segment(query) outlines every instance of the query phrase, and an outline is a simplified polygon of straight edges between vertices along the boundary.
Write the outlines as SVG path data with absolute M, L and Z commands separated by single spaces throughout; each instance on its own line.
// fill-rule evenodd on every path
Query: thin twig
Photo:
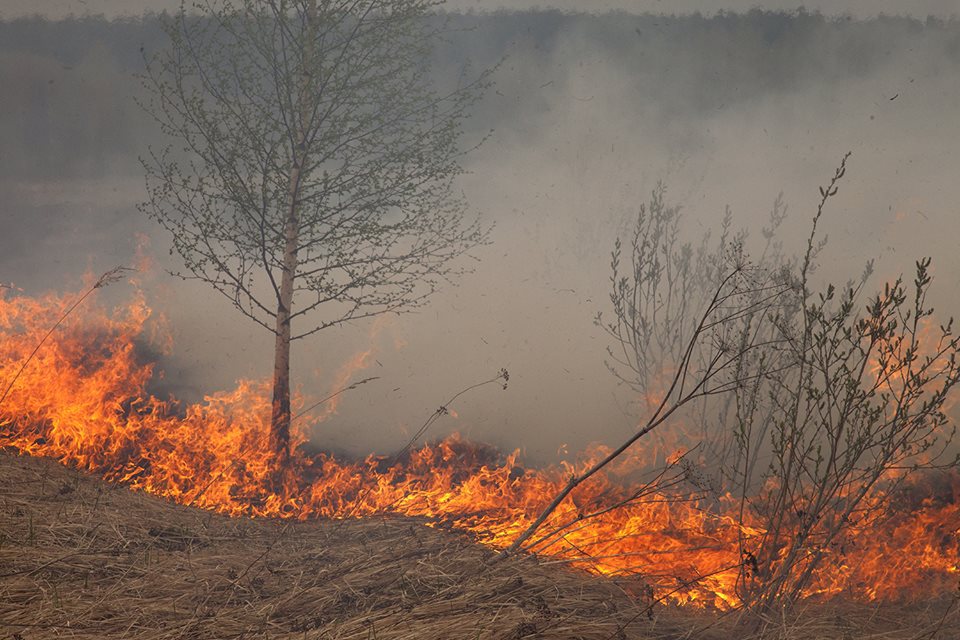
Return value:
M 449 413 L 449 406 L 465 393 L 483 386 L 499 382 L 505 390 L 509 381 L 509 372 L 503 367 L 495 377 L 469 386 L 459 391 L 433 412 L 403 447 L 388 458 L 387 467 L 391 467 L 397 463 L 402 456 L 410 450 L 413 445 L 429 428 L 439 417 Z M 352 508 L 343 520 L 351 518 L 361 506 L 363 500 L 370 491 L 368 487 L 362 490 L 355 500 Z M 385 506 L 389 508 L 394 503 Z
M 314 409 L 343 393 L 347 391 L 355 389 L 364 384 L 380 379 L 379 375 L 373 377 L 369 377 L 353 383 L 346 387 L 342 388 L 313 404 L 299 413 L 291 419 L 291 423 L 301 418 Z

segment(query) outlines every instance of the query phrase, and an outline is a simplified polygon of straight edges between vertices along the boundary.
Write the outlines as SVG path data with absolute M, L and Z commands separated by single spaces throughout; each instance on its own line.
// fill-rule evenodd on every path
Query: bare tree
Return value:
M 738 590 L 744 604 L 761 611 L 794 603 L 816 581 L 818 571 L 827 563 L 845 564 L 842 549 L 853 532 L 867 530 L 885 516 L 897 485 L 917 469 L 956 464 L 956 458 L 947 455 L 955 430 L 944 411 L 945 402 L 960 378 L 960 339 L 953 332 L 951 319 L 941 326 L 932 321 L 933 310 L 926 301 L 931 281 L 929 257 L 917 261 L 911 296 L 900 278 L 864 302 L 871 263 L 860 278 L 839 289 L 831 285 L 817 294 L 810 281 L 813 257 L 822 243 L 816 238 L 826 202 L 835 195 L 846 170 L 846 156 L 827 187 L 822 188 L 806 249 L 783 303 L 768 328 L 772 330 L 762 359 L 749 363 L 756 373 L 755 384 L 737 388 L 734 413 L 721 437 L 730 436 L 736 442 L 727 487 L 740 498 L 740 521 L 761 533 L 740 538 L 740 552 L 744 560 Z
M 938 326 L 926 298 L 932 281 L 928 257 L 917 262 L 912 292 L 898 279 L 864 302 L 872 265 L 841 289 L 827 284 L 819 293 L 812 281 L 818 255 L 827 246 L 819 231 L 825 207 L 845 175 L 848 153 L 821 194 L 803 254 L 788 258 L 774 236 L 786 213 L 778 197 L 763 236 L 765 244 L 752 263 L 742 247 L 747 235 L 733 232 L 728 214 L 715 241 L 706 236 L 697 247 L 681 240 L 678 210 L 665 205 L 661 186 L 639 214 L 627 242 L 616 241 L 611 262 L 611 319 L 596 318 L 612 340 L 608 365 L 617 378 L 643 396 L 645 416 L 637 430 L 601 460 L 574 475 L 507 551 L 535 549 L 581 521 L 626 504 L 622 503 L 560 523 L 552 514 L 578 487 L 656 429 L 664 428 L 680 412 L 693 409 L 703 424 L 702 441 L 694 444 L 711 461 L 702 469 L 689 455 L 682 466 L 691 468 L 698 499 L 708 511 L 719 505 L 721 496 L 739 497 L 738 511 L 733 512 L 740 533 L 733 570 L 740 570 L 736 588 L 742 604 L 761 618 L 771 609 L 787 606 L 811 592 L 838 588 L 817 582 L 825 566 L 845 564 L 843 547 L 886 516 L 899 484 L 918 469 L 956 465 L 959 457 L 948 455 L 956 431 L 944 411 L 949 395 L 960 380 L 960 338 L 953 333 L 951 320 Z M 679 471 L 669 465 L 652 483 L 634 489 L 628 502 L 677 485 Z M 537 539 L 532 536 L 544 526 L 548 531 Z
M 751 382 L 756 373 L 740 364 L 755 351 L 765 346 L 759 338 L 788 285 L 776 274 L 754 265 L 742 247 L 743 234 L 729 234 L 729 218 L 716 247 L 708 248 L 709 237 L 698 250 L 678 240 L 678 211 L 664 205 L 662 186 L 653 192 L 650 206 L 641 208 L 629 242 L 629 252 L 625 262 L 622 242 L 618 238 L 611 256 L 611 301 L 615 318 L 607 323 L 599 313 L 595 321 L 612 337 L 615 346 L 607 351 L 612 361 L 607 364 L 619 379 L 641 393 L 646 391 L 653 375 L 664 375 L 665 383 L 645 403 L 646 415 L 637 430 L 598 462 L 570 478 L 564 487 L 505 552 L 538 546 L 539 541 L 528 542 L 543 525 L 551 523 L 555 532 L 570 525 L 550 522 L 554 512 L 580 485 L 602 470 L 647 435 L 666 424 L 682 410 L 710 398 L 726 395 Z M 646 486 L 634 491 L 635 500 L 651 493 L 656 487 Z M 654 485 L 668 476 L 661 473 Z
M 533 533 L 548 523 L 558 532 L 571 525 L 550 520 L 554 511 L 583 482 L 606 467 L 647 434 L 666 425 L 682 410 L 693 408 L 704 425 L 698 447 L 711 460 L 707 468 L 693 470 L 707 482 L 691 479 L 709 510 L 725 495 L 738 496 L 738 563 L 737 592 L 743 605 L 758 614 L 791 604 L 809 592 L 837 587 L 816 583 L 825 565 L 846 562 L 841 550 L 856 532 L 867 530 L 883 518 L 899 484 L 917 469 L 956 465 L 958 458 L 949 454 L 955 431 L 944 410 L 949 395 L 960 380 L 960 338 L 953 333 L 951 321 L 937 325 L 926 297 L 932 281 L 928 257 L 917 262 L 912 292 L 898 279 L 864 302 L 872 265 L 841 289 L 828 284 L 819 292 L 812 281 L 818 255 L 827 246 L 819 231 L 826 205 L 846 173 L 847 154 L 821 194 L 803 254 L 788 258 L 774 237 L 786 213 L 778 197 L 768 227 L 763 229 L 764 246 L 752 263 L 745 258 L 745 234 L 732 232 L 728 215 L 716 240 L 706 236 L 698 247 L 681 241 L 679 211 L 664 204 L 662 186 L 640 212 L 628 242 L 616 241 L 611 262 L 611 320 L 596 319 L 612 339 L 608 365 L 618 378 L 644 397 L 645 418 L 636 432 L 595 465 L 574 476 L 509 550 L 537 548 Z M 655 481 L 675 485 L 677 471 L 667 468 Z M 658 488 L 643 486 L 633 494 L 641 497 Z
M 289 449 L 291 342 L 352 319 L 408 310 L 421 305 L 442 281 L 463 272 L 452 261 L 488 239 L 488 231 L 468 210 L 454 183 L 462 173 L 460 141 L 463 121 L 489 81 L 489 71 L 477 74 L 440 93 L 431 83 L 429 60 L 433 45 L 443 36 L 443 27 L 432 11 L 441 3 L 433 0 L 207 0 L 182 9 L 166 24 L 170 47 L 148 59 L 144 81 L 151 97 L 143 105 L 176 144 L 143 158 L 149 196 L 142 209 L 172 234 L 174 247 L 187 268 L 182 277 L 202 280 L 226 297 L 243 314 L 275 335 L 271 437 L 281 463 Z

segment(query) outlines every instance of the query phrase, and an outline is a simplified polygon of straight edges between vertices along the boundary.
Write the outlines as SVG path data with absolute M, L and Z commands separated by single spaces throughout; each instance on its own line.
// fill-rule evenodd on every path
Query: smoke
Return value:
M 62 18 L 75 15 L 138 15 L 145 11 L 176 11 L 181 4 L 179 0 L 49 0 L 39 3 L 34 0 L 6 0 L 0 13 L 0 17 L 7 19 L 39 13 L 54 18 Z M 811 11 L 818 11 L 830 14 L 838 13 L 863 18 L 874 17 L 880 14 L 925 16 L 930 15 L 947 17 L 957 15 L 957 8 L 953 0 L 912 0 L 908 13 L 901 0 L 810 0 L 799 5 L 795 0 L 765 0 L 761 5 L 768 10 L 793 11 L 800 5 Z M 712 0 L 591 0 L 589 5 L 579 0 L 553 0 L 547 5 L 564 11 L 583 12 L 587 10 L 594 12 L 620 11 L 685 14 L 696 12 L 712 15 L 724 11 L 748 11 L 760 5 L 756 0 L 726 0 L 722 5 Z M 446 7 L 453 11 L 518 11 L 533 10 L 547 6 L 538 0 L 447 0 Z
M 534 460 L 552 459 L 563 446 L 575 452 L 593 441 L 618 443 L 638 425 L 636 401 L 603 366 L 607 341 L 592 319 L 606 309 L 610 250 L 659 180 L 667 185 L 667 202 L 681 206 L 691 241 L 717 225 L 729 205 L 737 225 L 758 232 L 779 192 L 791 210 L 782 237 L 788 248 L 800 251 L 819 192 L 846 150 L 854 152 L 838 197 L 831 200 L 822 229 L 831 238 L 818 277 L 840 283 L 859 274 L 866 260 L 877 258 L 875 285 L 909 271 L 916 257 L 933 255 L 938 316 L 957 312 L 952 296 L 960 266 L 954 247 L 960 198 L 955 143 L 960 137 L 960 24 L 887 19 L 833 22 L 807 14 L 669 18 L 661 16 L 570 17 L 551 12 L 455 18 L 465 27 L 437 57 L 438 78 L 456 77 L 468 56 L 479 69 L 503 60 L 467 136 L 476 141 L 491 127 L 493 135 L 470 157 L 462 187 L 472 207 L 495 225 L 492 244 L 477 251 L 473 271 L 416 313 L 331 329 L 296 345 L 293 373 L 304 394 L 317 400 L 343 384 L 343 364 L 357 359 L 355 378 L 380 377 L 342 396 L 337 410 L 312 431 L 316 446 L 353 453 L 396 450 L 450 395 L 505 368 L 512 374 L 508 391 L 485 387 L 463 397 L 426 437 L 438 437 L 455 430 L 504 448 L 523 447 Z M 170 240 L 134 210 L 143 193 L 136 156 L 159 139 L 131 101 L 139 45 L 160 46 L 155 26 L 127 22 L 106 28 L 96 21 L 50 24 L 35 21 L 2 24 L 3 31 L 23 36 L 0 45 L 0 78 L 13 105 L 0 122 L 4 152 L 0 180 L 0 281 L 12 281 L 29 292 L 74 285 L 84 270 L 99 271 L 134 259 L 137 234 L 147 233 L 158 269 L 144 279 L 150 302 L 164 315 L 175 346 L 162 360 L 163 390 L 189 401 L 233 385 L 237 378 L 270 374 L 272 337 L 243 318 L 202 284 L 169 278 L 161 269 L 179 266 L 167 252 Z M 70 45 L 95 30 L 97 46 Z M 107 301 L 123 297 L 115 286 Z

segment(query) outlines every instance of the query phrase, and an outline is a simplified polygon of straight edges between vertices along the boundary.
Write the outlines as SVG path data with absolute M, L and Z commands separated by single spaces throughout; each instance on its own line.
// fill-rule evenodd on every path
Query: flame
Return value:
M 412 450 L 397 460 L 374 456 L 359 461 L 341 460 L 327 454 L 309 455 L 303 450 L 304 432 L 293 433 L 291 469 L 280 489 L 273 480 L 269 439 L 270 391 L 266 382 L 241 380 L 233 391 L 210 394 L 202 403 L 186 406 L 152 397 L 145 389 L 155 372 L 153 363 L 140 361 L 135 345 L 149 333 L 151 311 L 140 293 L 123 307 L 109 311 L 89 305 L 77 309 L 31 359 L 31 352 L 77 297 L 49 295 L 35 299 L 3 290 L 0 295 L 0 389 L 13 383 L 0 406 L 0 443 L 24 454 L 51 457 L 137 489 L 184 503 L 237 516 L 263 516 L 301 519 L 357 517 L 389 513 L 424 517 L 428 523 L 450 525 L 472 533 L 478 541 L 498 549 L 507 546 L 534 520 L 572 475 L 609 451 L 599 445 L 571 461 L 543 469 L 525 468 L 518 450 L 506 455 L 456 436 Z M 709 501 L 696 495 L 639 491 L 626 462 L 581 484 L 545 524 L 530 548 L 545 561 L 612 576 L 642 576 L 663 599 L 727 609 L 740 603 L 737 590 L 743 563 L 740 544 L 764 533 L 759 523 L 738 515 L 738 502 L 728 494 Z M 810 585 L 809 596 L 843 595 L 869 600 L 893 600 L 955 590 L 960 552 L 960 476 L 955 474 L 933 487 L 917 482 L 898 495 L 903 504 L 880 517 L 854 524 L 850 538 L 833 549 Z M 370 354 L 359 354 L 343 371 L 360 369 Z M 679 451 L 669 458 L 678 464 L 686 454 Z
M 377 339 L 388 321 L 388 316 L 380 316 L 374 321 L 368 334 L 368 342 L 371 346 L 356 353 L 340 366 L 335 375 L 331 389 L 332 393 L 347 386 L 357 372 L 367 369 L 376 352 L 375 344 Z M 338 395 L 333 395 L 315 419 L 316 423 L 322 423 L 337 413 L 342 396 Z

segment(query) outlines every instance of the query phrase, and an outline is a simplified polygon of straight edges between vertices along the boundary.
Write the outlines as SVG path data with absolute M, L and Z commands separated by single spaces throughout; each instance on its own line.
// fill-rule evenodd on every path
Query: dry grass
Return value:
M 734 616 L 660 606 L 649 612 L 642 584 L 610 581 L 539 564 L 531 556 L 492 563 L 493 553 L 459 533 L 426 527 L 422 522 L 403 518 L 374 518 L 357 521 L 293 523 L 229 518 L 181 506 L 104 483 L 50 461 L 0 453 L 0 638 L 31 640 L 42 638 L 180 638 L 363 639 L 591 639 L 739 638 Z M 943 614 L 948 602 L 922 607 L 816 607 L 792 621 L 773 620 L 753 637 L 792 639 L 926 638 L 944 640 L 960 638 L 956 610 Z

